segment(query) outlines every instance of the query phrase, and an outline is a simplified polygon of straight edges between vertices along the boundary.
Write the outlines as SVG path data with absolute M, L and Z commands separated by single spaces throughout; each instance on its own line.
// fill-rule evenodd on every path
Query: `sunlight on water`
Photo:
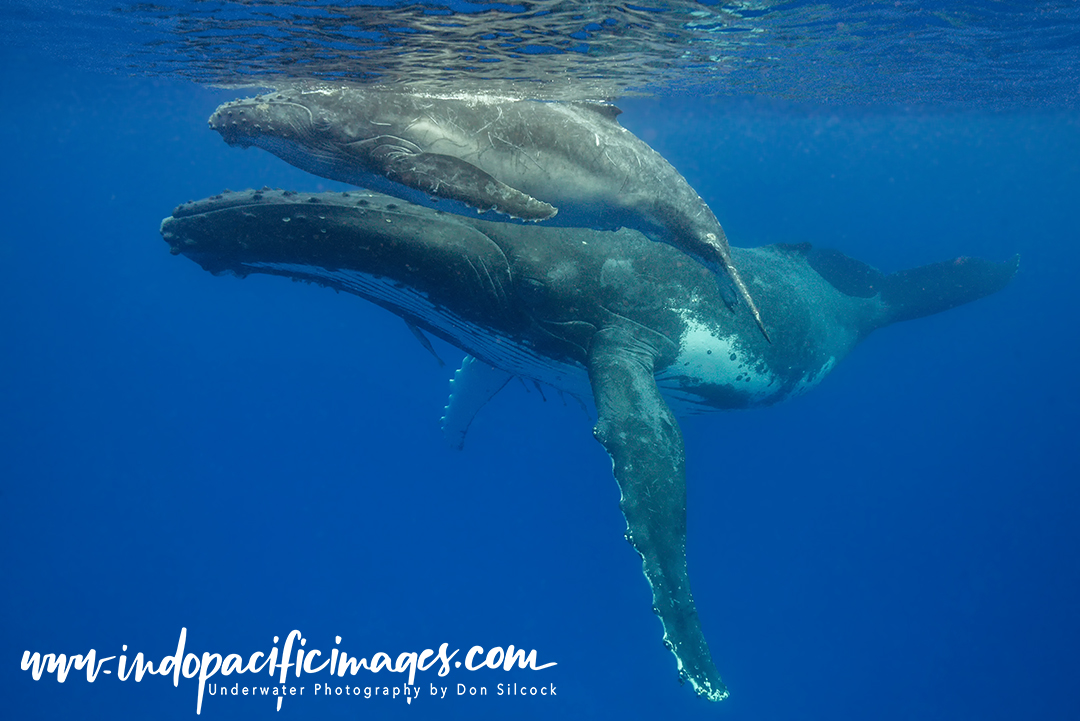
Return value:
M 641 5 L 553 0 L 534 2 L 374 2 L 354 3 L 235 0 L 215 3 L 79 3 L 74 11 L 65 3 L 9 2 L 2 15 L 6 46 L 45 47 L 51 54 L 116 72 L 187 77 L 208 84 L 266 84 L 277 78 L 318 78 L 352 82 L 405 84 L 422 89 L 475 88 L 506 95 L 564 99 L 603 99 L 634 94 L 717 96 L 762 96 L 786 101 L 862 106 L 930 105 L 957 108 L 1072 108 L 1080 95 L 1079 46 L 1074 39 L 1080 11 L 1076 3 L 971 2 L 927 4 L 905 0 L 884 3 L 750 2 L 658 2 Z

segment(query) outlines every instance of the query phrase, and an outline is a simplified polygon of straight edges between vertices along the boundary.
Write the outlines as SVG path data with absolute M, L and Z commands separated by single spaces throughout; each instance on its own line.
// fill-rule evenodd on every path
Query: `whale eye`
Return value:
M 548 296 L 548 289 L 546 284 L 538 279 L 526 277 L 520 280 L 516 285 L 517 294 L 525 304 L 536 307 L 546 301 Z

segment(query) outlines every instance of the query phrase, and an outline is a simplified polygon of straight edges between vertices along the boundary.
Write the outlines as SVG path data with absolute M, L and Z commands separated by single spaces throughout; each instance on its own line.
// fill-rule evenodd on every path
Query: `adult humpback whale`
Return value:
M 817 250 L 806 244 L 732 250 L 756 288 L 763 308 L 780 331 L 774 344 L 764 341 L 748 316 L 728 313 L 710 272 L 631 230 L 612 232 L 516 225 L 459 217 L 368 192 L 315 195 L 265 190 L 225 194 L 179 206 L 160 228 L 173 253 L 185 255 L 213 273 L 266 273 L 308 280 L 362 296 L 465 350 L 471 356 L 459 371 L 444 421 L 449 439 L 459 441 L 475 411 L 513 375 L 528 377 L 595 400 L 598 418 L 594 432 L 612 458 L 629 540 L 640 554 L 667 645 L 675 655 L 680 673 L 702 695 L 717 702 L 727 695 L 704 638 L 690 590 L 686 564 L 686 496 L 682 437 L 673 410 L 739 409 L 778 402 L 812 388 L 868 333 L 887 324 L 932 314 L 994 293 L 1009 284 L 1018 264 L 963 258 L 887 275 L 837 252 Z
M 391 90 L 338 87 L 301 87 L 222 104 L 208 121 L 230 145 L 258 146 L 311 173 L 419 201 L 431 196 L 459 201 L 482 211 L 493 210 L 523 220 L 549 220 L 558 215 L 558 225 L 607 229 L 629 227 L 678 248 L 715 272 L 725 272 L 767 339 L 768 334 L 759 311 L 732 259 L 726 235 L 712 211 L 681 175 L 663 157 L 617 122 L 618 109 L 609 105 L 518 100 L 482 96 L 438 97 Z M 725 297 L 731 306 L 736 296 L 728 291 Z

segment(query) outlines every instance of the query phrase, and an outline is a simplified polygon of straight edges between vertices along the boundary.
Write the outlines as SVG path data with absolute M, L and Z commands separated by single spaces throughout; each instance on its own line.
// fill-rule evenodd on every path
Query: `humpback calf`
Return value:
M 726 235 L 710 208 L 669 162 L 615 120 L 620 111 L 611 105 L 533 101 L 477 96 L 450 98 L 357 87 L 308 87 L 221 104 L 208 121 L 230 145 L 261 147 L 310 173 L 419 201 L 431 196 L 458 201 L 482 211 L 493 210 L 519 219 L 541 221 L 558 217 L 558 225 L 604 229 L 633 228 L 683 251 L 715 272 L 725 272 L 765 336 L 769 337 L 760 313 L 732 259 Z M 724 280 L 725 299 L 731 305 L 735 299 Z
M 369 192 L 314 195 L 265 190 L 226 194 L 179 206 L 160 228 L 173 253 L 185 255 L 213 273 L 266 273 L 311 281 L 360 295 L 471 354 L 458 373 L 444 422 L 446 436 L 458 446 L 475 412 L 514 374 L 594 399 L 598 420 L 593 432 L 612 458 L 629 540 L 640 555 L 667 646 L 675 655 L 680 674 L 700 695 L 717 702 L 728 694 L 711 657 L 692 598 L 686 564 L 686 498 L 683 442 L 674 412 L 741 408 L 774 403 L 812 388 L 869 333 L 882 326 L 939 312 L 996 292 L 1008 285 L 1019 263 L 961 258 L 888 275 L 839 253 L 803 244 L 732 250 L 735 259 L 755 285 L 761 306 L 779 331 L 775 343 L 765 342 L 748 316 L 729 314 L 711 273 L 632 230 L 610 232 L 497 223 L 446 214 Z

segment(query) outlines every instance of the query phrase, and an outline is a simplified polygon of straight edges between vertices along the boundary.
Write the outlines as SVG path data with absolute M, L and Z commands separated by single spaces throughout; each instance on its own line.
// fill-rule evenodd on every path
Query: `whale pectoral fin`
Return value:
M 451 394 L 442 419 L 442 428 L 444 439 L 450 447 L 460 451 L 463 447 L 465 437 L 473 420 L 482 407 L 504 387 L 514 374 L 494 367 L 471 356 L 466 356 L 451 382 Z
M 594 434 L 612 458 L 614 475 L 621 491 L 620 505 L 627 522 L 627 538 L 643 559 L 643 571 L 653 591 L 653 607 L 663 625 L 665 645 L 675 654 L 681 678 L 690 682 L 697 693 L 715 702 L 724 699 L 728 693 L 712 660 L 691 595 L 685 556 L 686 528 L 686 496 L 683 442 L 677 421 L 660 394 L 653 373 L 661 352 L 654 333 L 640 327 L 615 326 L 602 329 L 594 338 L 589 359 L 589 374 L 599 415 Z
M 389 179 L 413 189 L 438 197 L 459 201 L 482 211 L 494 210 L 522 220 L 543 220 L 553 217 L 557 212 L 556 208 L 498 180 L 480 168 L 454 156 L 418 151 L 414 145 L 403 141 L 374 144 L 370 139 L 349 146 L 362 156 L 366 166 L 375 168 Z
M 444 367 L 445 363 L 438 354 L 427 337 L 421 329 L 412 322 L 406 319 L 404 322 L 410 331 L 422 346 L 425 349 L 433 356 L 438 363 L 440 367 Z

